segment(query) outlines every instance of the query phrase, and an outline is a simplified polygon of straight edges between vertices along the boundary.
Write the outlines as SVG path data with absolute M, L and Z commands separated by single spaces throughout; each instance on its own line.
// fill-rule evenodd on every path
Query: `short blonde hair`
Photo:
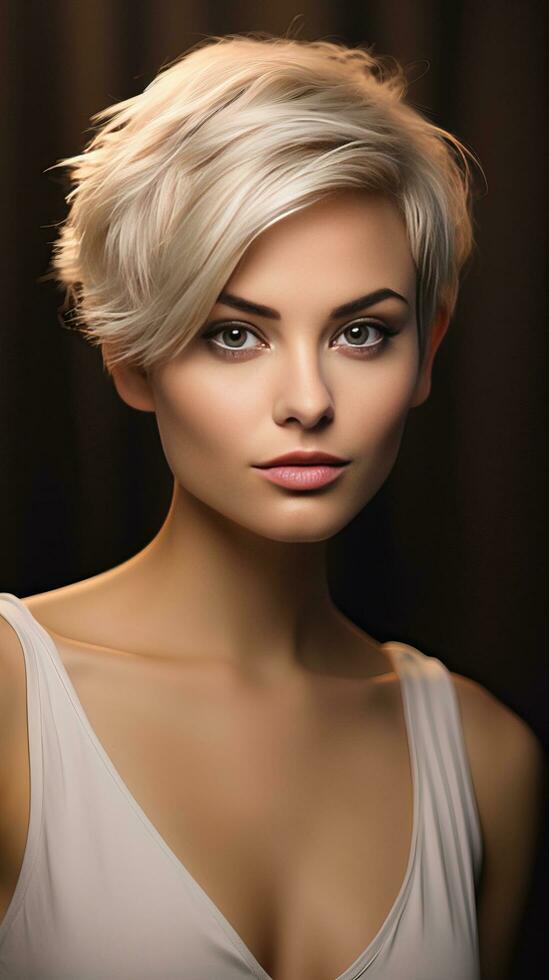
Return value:
M 71 206 L 54 245 L 50 274 L 65 286 L 65 307 L 74 325 L 93 345 L 101 346 L 106 369 L 125 362 L 146 370 L 179 354 L 202 326 L 235 267 L 253 240 L 277 221 L 340 190 L 358 188 L 390 196 L 402 214 L 418 276 L 418 337 L 421 357 L 432 318 L 442 306 L 451 314 L 457 299 L 460 272 L 472 249 L 471 172 L 467 157 L 478 162 L 457 138 L 435 125 L 404 100 L 408 82 L 398 62 L 337 42 L 300 40 L 257 34 L 210 36 L 161 71 L 142 93 L 110 106 L 91 116 L 97 130 L 82 153 L 60 161 L 52 167 L 68 167 L 73 186 L 65 201 Z

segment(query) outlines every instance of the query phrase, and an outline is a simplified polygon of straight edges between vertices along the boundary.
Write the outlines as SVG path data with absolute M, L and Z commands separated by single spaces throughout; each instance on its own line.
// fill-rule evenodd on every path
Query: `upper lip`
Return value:
M 349 461 L 333 455 L 323 452 L 311 450 L 298 450 L 274 458 L 260 464 L 256 464 L 258 468 L 264 468 L 277 465 L 291 464 L 298 465 L 331 464 L 332 465 L 346 465 Z

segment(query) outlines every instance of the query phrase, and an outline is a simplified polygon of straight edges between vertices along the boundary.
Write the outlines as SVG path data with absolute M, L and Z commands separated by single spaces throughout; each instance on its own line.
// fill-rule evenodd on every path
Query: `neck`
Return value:
M 297 543 L 271 540 L 258 536 L 209 508 L 176 484 L 169 512 L 161 529 L 148 546 L 124 566 L 131 583 L 132 593 L 138 602 L 141 591 L 154 618 L 163 622 L 165 635 L 174 638 L 195 656 L 219 657 L 257 673 L 280 674 L 327 668 L 331 660 L 337 660 L 337 648 L 342 649 L 342 641 L 359 645 L 364 659 L 365 638 L 334 606 L 328 587 L 326 542 Z

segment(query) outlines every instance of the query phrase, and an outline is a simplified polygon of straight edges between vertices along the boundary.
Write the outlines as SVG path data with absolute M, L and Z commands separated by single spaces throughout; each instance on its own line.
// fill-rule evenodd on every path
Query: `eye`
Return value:
M 218 349 L 218 351 L 228 356 L 238 356 L 241 351 L 247 353 L 265 345 L 260 341 L 259 345 L 248 344 L 246 339 L 253 338 L 259 340 L 258 336 L 245 324 L 238 321 L 229 321 L 215 327 L 215 329 L 208 331 L 204 336 L 206 340 Z M 245 338 L 247 333 L 250 338 Z M 221 341 L 216 338 L 220 337 Z
M 389 337 L 394 336 L 397 331 L 392 331 L 384 325 L 377 321 L 362 318 L 347 325 L 337 336 L 345 338 L 349 343 L 337 343 L 333 346 L 349 349 L 354 349 L 360 352 L 369 353 L 374 353 L 386 345 Z M 376 331 L 381 335 L 380 339 L 371 340 L 372 333 Z
M 246 324 L 237 320 L 220 322 L 203 334 L 204 339 L 209 345 L 214 347 L 219 355 L 231 359 L 245 358 L 254 352 L 269 346 Z M 345 337 L 346 343 L 333 343 L 333 347 L 348 351 L 357 356 L 372 356 L 380 352 L 398 331 L 393 331 L 378 321 L 365 318 L 360 318 L 347 325 L 336 337 Z M 378 339 L 370 339 L 376 330 L 382 336 Z

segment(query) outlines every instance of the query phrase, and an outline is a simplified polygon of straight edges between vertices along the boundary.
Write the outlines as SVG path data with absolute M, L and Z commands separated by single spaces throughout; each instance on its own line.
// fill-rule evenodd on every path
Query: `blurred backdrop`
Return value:
M 476 679 L 528 721 L 547 747 L 546 528 L 547 495 L 542 466 L 547 363 L 545 275 L 545 83 L 541 0 L 453 0 L 279 0 L 276 4 L 238 0 L 2 0 L 0 7 L 0 70 L 3 252 L 0 339 L 0 590 L 26 596 L 87 578 L 124 561 L 147 544 L 164 522 L 173 482 L 163 456 L 153 414 L 138 412 L 122 404 L 101 365 L 100 354 L 60 324 L 58 310 L 63 298 L 53 283 L 37 282 L 47 269 L 56 223 L 64 217 L 66 186 L 60 172 L 44 173 L 58 159 L 80 151 L 90 136 L 90 116 L 102 107 L 140 92 L 162 67 L 206 35 L 258 31 L 299 36 L 372 46 L 376 54 L 391 54 L 408 68 L 410 101 L 436 123 L 454 132 L 479 158 L 487 178 L 476 199 L 476 253 L 464 281 L 456 314 L 437 358 L 429 401 L 410 413 L 400 456 L 390 478 L 363 513 L 331 545 L 331 580 L 335 600 L 350 617 L 380 640 L 400 639 L 442 659 L 449 668 Z M 543 847 L 514 977 L 534 977 L 545 936 L 547 858 Z

